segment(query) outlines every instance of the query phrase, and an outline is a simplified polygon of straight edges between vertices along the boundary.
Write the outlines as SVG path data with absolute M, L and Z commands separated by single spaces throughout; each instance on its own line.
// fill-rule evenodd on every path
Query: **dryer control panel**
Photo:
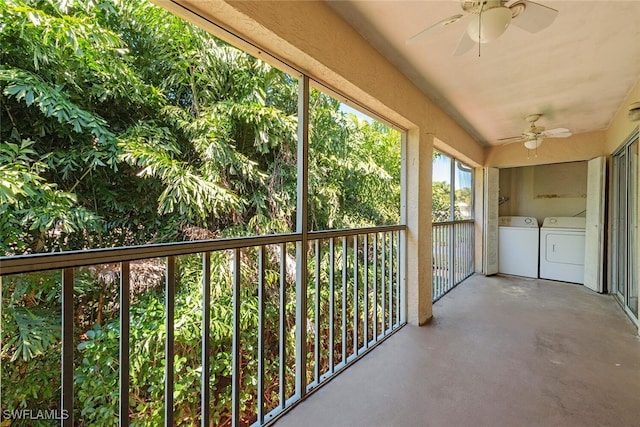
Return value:
M 580 229 L 584 229 L 586 226 L 586 217 L 548 217 L 544 219 L 543 226 L 545 228 L 559 228 Z
M 537 219 L 533 217 L 515 216 L 503 216 L 498 218 L 498 225 L 502 227 L 525 227 L 538 228 L 538 223 Z

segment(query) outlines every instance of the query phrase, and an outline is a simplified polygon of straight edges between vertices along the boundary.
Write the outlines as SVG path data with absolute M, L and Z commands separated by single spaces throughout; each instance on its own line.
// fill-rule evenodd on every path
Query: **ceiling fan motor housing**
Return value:
M 530 114 L 525 117 L 525 120 L 533 125 L 535 122 L 541 118 L 542 114 Z
M 462 0 L 461 5 L 464 12 L 474 14 L 479 14 L 481 10 L 487 10 L 494 7 L 502 6 L 507 3 L 507 0 L 486 0 L 482 1 L 472 0 Z

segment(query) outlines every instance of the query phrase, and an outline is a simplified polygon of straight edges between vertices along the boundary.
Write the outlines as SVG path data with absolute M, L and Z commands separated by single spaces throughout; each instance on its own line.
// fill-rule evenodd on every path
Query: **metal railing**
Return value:
M 0 258 L 0 292 L 4 287 L 2 305 L 15 304 L 17 309 L 27 308 L 25 301 L 9 301 L 8 294 L 26 281 L 55 281 L 57 299 L 52 309 L 60 313 L 61 325 L 56 341 L 48 345 L 47 352 L 59 351 L 60 366 L 49 366 L 51 382 L 41 386 L 55 395 L 54 404 L 62 426 L 81 425 L 91 412 L 86 399 L 98 399 L 101 389 L 92 389 L 90 398 L 82 391 L 93 375 L 106 377 L 112 372 L 118 395 L 101 399 L 101 410 L 111 411 L 123 427 L 134 421 L 140 425 L 259 425 L 267 424 L 406 323 L 404 271 L 404 225 L 312 232 L 291 234 L 200 241 Z M 85 353 L 97 333 L 86 332 L 92 315 L 87 312 L 99 302 L 83 298 L 83 290 L 95 286 L 110 287 L 117 295 L 112 302 L 113 318 L 109 336 L 116 351 L 94 353 L 111 359 L 107 366 L 101 366 Z M 140 303 L 144 299 L 155 302 L 164 318 L 157 318 L 156 329 L 146 334 L 138 328 L 142 317 L 151 318 L 151 310 Z M 200 296 L 196 304 L 184 295 L 187 287 L 195 285 Z M 12 365 L 3 354 L 3 375 L 10 377 Z M 148 377 L 162 378 L 161 393 Z M 226 366 L 221 367 L 220 354 L 231 354 Z M 144 362 L 148 371 L 143 375 L 138 365 Z M 306 260 L 306 269 L 298 269 L 300 259 Z M 3 399 L 3 410 L 13 404 Z M 155 395 L 162 410 L 152 404 Z M 156 421 L 144 420 L 153 412 Z M 195 373 L 197 381 L 185 381 Z M 35 314 L 37 307 L 30 306 L 28 311 Z M 157 276 L 148 273 L 153 266 Z M 200 340 L 194 351 L 193 342 Z
M 474 220 L 462 220 L 446 222 L 433 223 L 432 228 L 432 301 L 435 302 L 474 272 Z

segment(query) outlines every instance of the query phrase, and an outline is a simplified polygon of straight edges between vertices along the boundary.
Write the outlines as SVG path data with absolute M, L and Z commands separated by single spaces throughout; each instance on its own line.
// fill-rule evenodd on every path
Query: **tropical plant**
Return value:
M 132 245 L 193 239 L 286 232 L 295 230 L 297 170 L 297 80 L 151 4 L 132 0 L 0 0 L 0 255 L 10 256 L 31 253 Z M 310 222 L 313 230 L 396 223 L 399 219 L 400 169 L 399 132 L 343 112 L 337 100 L 315 89 L 311 92 L 310 180 Z M 1 398 L 4 408 L 58 408 L 60 383 L 61 289 L 60 271 L 2 277 Z M 119 296 L 118 266 L 104 265 L 76 269 L 74 285 L 75 395 L 79 425 L 112 425 L 118 402 Z M 132 264 L 131 319 L 131 417 L 133 425 L 158 425 L 163 417 L 165 310 L 163 261 L 147 260 Z M 201 258 L 187 256 L 178 258 L 176 282 L 176 397 L 176 418 L 186 425 L 198 421 L 202 301 Z M 232 288 L 228 252 L 212 253 L 211 411 L 214 424 L 229 424 L 231 397 Z M 280 308 L 278 256 L 267 260 L 265 276 L 265 317 L 276 326 L 282 314 L 286 322 L 286 343 L 281 344 L 279 331 L 267 328 L 264 335 L 267 358 L 265 399 L 269 410 L 279 405 L 277 353 L 280 345 L 287 345 L 286 373 L 291 379 L 294 366 L 295 300 L 291 291 Z M 257 349 L 256 249 L 242 250 L 242 303 L 241 315 L 243 424 L 255 422 Z M 309 295 L 323 294 L 322 310 L 328 310 L 327 290 L 309 287 Z M 342 255 L 352 268 L 353 248 Z M 329 263 L 326 253 L 321 258 L 323 272 Z M 294 390 L 290 381 L 285 384 L 288 397 Z

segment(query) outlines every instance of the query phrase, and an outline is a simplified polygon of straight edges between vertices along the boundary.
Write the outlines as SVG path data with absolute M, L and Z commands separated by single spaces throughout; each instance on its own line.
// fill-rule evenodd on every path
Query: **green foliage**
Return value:
M 468 186 L 454 192 L 454 205 L 453 218 L 451 218 L 451 188 L 448 182 L 432 182 L 432 222 L 442 222 L 467 219 L 461 210 L 461 203 L 465 203 L 467 206 L 471 206 L 472 201 L 471 190 Z
M 130 0 L 0 0 L 0 256 L 141 244 L 190 239 L 289 232 L 295 228 L 297 171 L 297 80 L 149 3 Z M 341 111 L 340 102 L 314 89 L 311 94 L 309 206 L 311 228 L 319 230 L 395 223 L 399 222 L 400 176 L 400 133 Z M 2 401 L 6 408 L 56 408 L 59 402 L 61 282 L 58 271 L 2 278 Z M 118 277 L 114 265 L 76 269 L 74 288 L 76 419 L 80 425 L 112 425 L 118 404 L 119 328 Z M 153 274 L 153 261 L 142 265 L 138 287 L 131 291 L 130 405 L 133 425 L 162 425 L 164 382 L 165 296 Z M 176 419 L 185 424 L 196 424 L 199 409 L 201 322 L 201 259 L 187 255 L 178 260 L 175 321 Z M 265 401 L 271 410 L 279 405 L 278 360 L 281 343 L 286 348 L 286 395 L 293 394 L 295 318 L 295 298 L 290 277 L 282 278 L 287 291 L 280 309 L 279 247 L 267 249 L 265 280 Z M 231 414 L 232 270 L 230 253 L 212 253 L 211 358 L 211 411 L 214 424 L 226 424 Z M 241 257 L 241 395 L 244 424 L 255 422 L 258 315 L 256 249 L 245 249 Z M 310 285 L 309 295 L 322 294 L 324 314 L 328 309 L 328 291 Z M 284 318 L 286 342 L 280 343 L 279 319 Z M 344 254 L 349 270 L 354 266 L 351 246 Z M 346 316 L 353 316 L 354 298 L 350 293 Z M 324 276 L 329 260 L 325 250 L 321 259 Z
M 4 253 L 39 252 L 55 246 L 86 228 L 100 229 L 101 225 L 98 217 L 90 211 L 76 204 L 76 198 L 74 194 L 58 190 L 57 184 L 47 182 L 43 175 L 49 167 L 44 159 L 36 160 L 37 154 L 33 148 L 34 142 L 30 140 L 22 140 L 20 145 L 9 142 L 0 145 L 0 214 L 0 226 L 1 232 L 0 248 Z M 33 242 L 28 247 L 27 242 Z
M 58 273 L 44 272 L 15 277 L 10 281 L 3 279 L 2 288 L 2 353 L 2 389 L 3 407 L 12 409 L 36 407 L 46 409 L 55 409 L 60 380 L 60 349 L 61 328 L 59 283 L 60 278 Z
M 448 182 L 432 182 L 432 222 L 442 222 L 451 221 L 451 188 Z
M 345 228 L 393 223 L 399 223 L 400 177 L 400 134 L 376 122 L 371 123 L 340 111 L 340 102 L 314 89 L 311 93 L 310 121 L 309 188 L 310 203 L 309 210 L 311 228 L 315 230 L 330 228 Z
M 46 118 L 54 118 L 61 124 L 69 127 L 75 132 L 81 134 L 85 132 L 92 135 L 96 144 L 113 143 L 114 135 L 107 128 L 106 120 L 95 116 L 76 105 L 65 94 L 60 92 L 60 88 L 53 87 L 42 80 L 39 76 L 28 71 L 17 69 L 0 67 L 0 82 L 6 83 L 4 90 L 5 95 L 14 97 L 16 101 L 23 101 L 27 107 L 35 105 Z M 102 166 L 106 165 L 100 159 L 95 156 L 101 152 L 95 151 L 89 163 L 92 167 Z M 112 157 L 109 162 L 114 165 L 116 158 Z

